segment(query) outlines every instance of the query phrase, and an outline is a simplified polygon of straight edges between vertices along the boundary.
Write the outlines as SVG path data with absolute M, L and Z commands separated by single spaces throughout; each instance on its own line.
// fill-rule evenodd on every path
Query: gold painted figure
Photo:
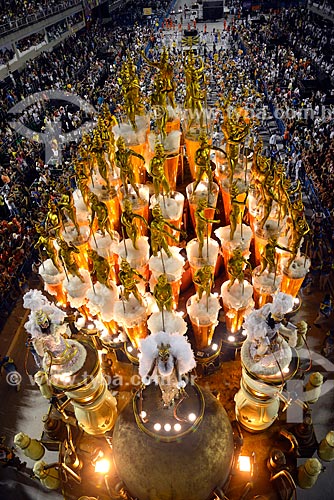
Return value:
M 193 282 L 198 286 L 197 293 L 200 301 L 204 293 L 206 293 L 206 296 L 209 297 L 211 292 L 212 287 L 214 283 L 214 278 L 213 267 L 209 265 L 205 265 L 196 271 L 193 278 Z
M 201 89 L 200 84 L 201 82 L 205 83 L 204 80 L 204 64 L 202 58 L 199 56 L 195 59 L 193 50 L 190 50 L 186 58 L 184 68 L 186 82 L 186 86 L 185 109 L 190 109 L 193 114 L 198 112 L 202 121 L 203 119 L 202 113 L 203 111 L 203 102 L 205 98 L 205 91 Z
M 109 263 L 105 258 L 101 256 L 93 249 L 88 249 L 88 256 L 92 262 L 92 266 L 91 275 L 95 275 L 97 281 L 107 287 L 111 289 L 110 280 L 110 275 L 111 267 Z
M 118 80 L 121 85 L 126 113 L 132 126 L 136 131 L 136 124 L 135 119 L 136 115 L 139 116 L 144 114 L 145 110 L 140 93 L 140 87 L 139 80 L 136 73 L 134 66 L 128 58 L 127 62 L 124 62 L 121 71 L 121 76 Z
M 164 47 L 159 61 L 153 62 L 147 58 L 144 52 L 140 52 L 143 58 L 149 66 L 156 68 L 160 71 L 156 77 L 157 79 L 158 77 L 163 84 L 161 91 L 165 96 L 169 98 L 169 102 L 174 110 L 176 106 L 175 101 L 175 84 L 173 80 L 174 75 L 173 66 L 169 61 L 169 55 L 168 50 Z
M 60 231 L 62 226 L 60 217 L 59 216 L 59 212 L 56 203 L 52 200 L 50 199 L 48 203 L 48 207 L 49 209 L 46 216 L 45 223 L 45 229 L 46 233 L 56 238 L 60 237 Z
M 160 311 L 166 310 L 168 311 L 172 311 L 173 299 L 172 286 L 168 282 L 166 274 L 161 274 L 158 278 L 157 284 L 155 285 L 153 295 Z
M 243 257 L 242 252 L 240 248 L 236 248 L 233 253 L 233 256 L 229 260 L 227 266 L 227 271 L 230 276 L 230 281 L 227 288 L 229 291 L 237 278 L 239 283 L 243 285 L 244 279 L 244 272 L 245 266 L 251 268 L 250 263 Z
M 234 180 L 230 189 L 231 201 L 231 208 L 229 216 L 230 218 L 230 239 L 232 242 L 238 224 L 242 223 L 243 213 L 246 202 L 248 196 L 248 192 L 245 193 L 245 197 L 243 201 L 238 201 L 237 198 L 239 194 L 239 190 L 235 181 Z
M 73 254 L 79 254 L 80 250 L 74 245 L 72 243 L 68 244 L 65 240 L 61 238 L 57 238 L 57 243 L 59 246 L 59 255 L 64 266 L 68 272 L 74 276 L 78 277 L 83 284 L 85 281 L 83 277 L 80 273 L 78 265 Z
M 139 303 L 143 306 L 143 298 L 139 292 L 137 287 L 137 283 L 141 280 L 146 281 L 144 277 L 136 270 L 132 268 L 126 259 L 122 259 L 121 264 L 121 269 L 119 273 L 119 279 L 121 284 L 123 288 L 123 293 L 125 300 L 129 300 L 131 293 L 132 293 Z
M 306 220 L 304 216 L 295 222 L 291 233 L 289 238 L 288 245 L 290 250 L 292 254 L 287 264 L 287 268 L 289 268 L 293 261 L 296 257 L 298 253 L 301 244 L 304 237 L 310 230 L 310 229 Z
M 164 249 L 168 257 L 171 257 L 172 255 L 166 240 L 165 235 L 171 238 L 178 243 L 178 240 L 165 229 L 166 225 L 172 229 L 179 232 L 183 235 L 183 231 L 167 221 L 163 217 L 160 205 L 156 204 L 152 209 L 152 213 L 153 219 L 150 226 L 151 236 L 151 247 L 153 255 L 157 256 L 159 250 Z
M 224 121 L 222 125 L 222 130 L 226 139 L 227 147 L 226 153 L 227 153 L 229 169 L 229 180 L 231 184 L 233 181 L 234 173 L 238 164 L 239 148 L 241 143 L 244 141 L 248 134 L 250 129 L 250 124 L 246 122 L 243 116 L 237 117 L 234 113 L 230 117 L 226 108 L 222 108 L 223 113 Z
M 41 247 L 45 249 L 47 255 L 51 260 L 53 264 L 60 273 L 63 272 L 58 256 L 58 253 L 54 245 L 55 238 L 52 238 L 41 224 L 36 224 L 35 228 L 39 235 L 38 239 L 34 246 L 35 249 L 39 249 Z
M 84 166 L 83 168 L 83 163 L 79 162 L 74 162 L 74 166 L 76 175 L 76 182 L 78 187 L 80 191 L 85 204 L 88 209 L 89 205 L 89 189 L 88 185 L 90 181 L 90 177 L 86 172 Z
M 89 197 L 91 213 L 90 227 L 91 231 L 96 216 L 98 224 L 98 228 L 101 232 L 104 237 L 106 231 L 110 235 L 111 239 L 114 239 L 114 232 L 109 217 L 107 205 L 103 202 L 98 199 L 97 195 L 90 191 Z
M 209 192 L 211 189 L 213 179 L 210 154 L 211 152 L 211 147 L 209 144 L 209 140 L 206 133 L 201 133 L 199 137 L 200 145 L 195 154 L 195 163 L 197 167 L 196 179 L 194 187 L 194 193 L 198 186 L 201 181 L 206 176 L 208 180 L 209 184 Z
M 177 153 L 173 155 L 166 155 L 162 144 L 158 143 L 155 147 L 155 155 L 151 160 L 149 166 L 148 173 L 152 176 L 155 196 L 156 198 L 160 195 L 160 190 L 162 187 L 162 193 L 168 196 L 170 192 L 170 187 L 167 179 L 165 173 L 164 168 L 165 162 L 167 157 L 177 156 Z
M 77 232 L 78 236 L 80 236 L 80 230 L 76 214 L 76 208 L 74 204 L 73 196 L 71 192 L 67 190 L 62 195 L 59 202 L 58 203 L 58 209 L 59 207 L 61 213 L 63 213 L 68 216 L 68 217 L 72 222 L 74 225 Z
M 278 244 L 276 235 L 269 238 L 267 245 L 266 243 L 261 254 L 260 265 L 260 269 L 257 274 L 258 276 L 262 275 L 267 268 L 269 274 L 275 272 L 276 266 L 276 248 L 286 251 L 290 251 L 282 246 Z
M 116 166 L 120 169 L 120 178 L 122 182 L 126 196 L 128 196 L 128 182 L 132 186 L 137 196 L 139 197 L 139 190 L 135 182 L 135 179 L 133 171 L 133 167 L 131 163 L 131 156 L 139 157 L 145 164 L 145 159 L 143 156 L 128 148 L 126 148 L 125 141 L 123 137 L 119 137 L 116 144 L 118 149 L 115 154 L 115 162 Z
M 135 219 L 141 220 L 147 227 L 148 223 L 144 217 L 139 214 L 134 213 L 132 209 L 132 205 L 129 199 L 125 198 L 123 202 L 123 211 L 121 217 L 121 222 L 125 228 L 126 233 L 128 238 L 130 238 L 132 242 L 134 248 L 138 250 L 137 244 L 138 234 L 138 227 L 135 221 Z
M 218 220 L 210 219 L 205 216 L 205 210 L 213 207 L 209 207 L 206 199 L 203 198 L 198 201 L 197 207 L 194 213 L 196 224 L 196 231 L 197 237 L 199 244 L 198 252 L 199 258 L 203 258 L 203 253 L 204 239 L 207 234 L 207 226 L 210 222 L 212 224 L 221 222 Z

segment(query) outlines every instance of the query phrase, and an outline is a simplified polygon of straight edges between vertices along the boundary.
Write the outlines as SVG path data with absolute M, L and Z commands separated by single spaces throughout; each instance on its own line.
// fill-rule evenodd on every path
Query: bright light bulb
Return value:
M 283 370 L 283 374 L 284 372 L 285 374 L 289 373 L 289 367 L 284 367 L 286 368 L 283 368 L 282 372 Z
M 147 415 L 148 414 L 144 411 L 141 411 L 140 416 L 142 419 L 145 419 Z
M 156 423 L 155 425 L 154 423 L 154 430 L 156 431 L 160 431 L 161 429 L 161 425 L 160 423 Z
M 298 297 L 297 297 L 295 298 L 294 299 L 294 304 L 297 305 L 298 305 L 300 301 Z
M 171 425 L 167 423 L 167 424 L 164 425 L 164 429 L 167 433 L 168 432 L 171 430 Z
M 95 464 L 95 472 L 106 474 L 109 472 L 110 466 L 110 461 L 107 459 L 103 458 L 98 460 L 97 460 Z
M 133 348 L 130 344 L 127 348 L 128 352 L 132 353 L 131 352 L 133 351 Z
M 188 416 L 188 420 L 191 422 L 194 422 L 196 419 L 197 418 L 195 414 L 194 413 L 190 413 Z
M 213 343 L 211 347 L 213 351 L 217 351 L 218 347 L 219 346 L 215 343 Z
M 231 335 L 228 336 L 228 341 L 230 342 L 234 342 L 235 340 L 235 336 Z
M 174 425 L 174 429 L 177 433 L 178 432 L 181 430 L 181 425 L 178 423 Z
M 251 458 L 248 456 L 242 456 L 240 455 L 238 460 L 239 470 L 242 472 L 251 472 Z

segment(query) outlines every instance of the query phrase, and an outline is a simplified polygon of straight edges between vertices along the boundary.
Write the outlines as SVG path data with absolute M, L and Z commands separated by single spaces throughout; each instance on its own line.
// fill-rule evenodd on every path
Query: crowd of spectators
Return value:
M 21 53 L 25 51 L 43 43 L 46 43 L 44 30 L 24 38 L 16 42 L 16 46 L 17 48 Z
M 63 0 L 59 2 L 56 0 L 44 0 L 40 1 L 32 0 L 24 0 L 23 2 L 18 0 L 0 0 L 0 25 L 1 33 L 15 29 L 19 29 L 24 24 L 32 23 L 39 19 L 43 18 L 70 7 L 80 2 L 80 0 Z
M 308 31 L 316 33 L 319 28 L 319 20 L 311 20 L 308 16 L 306 10 L 292 9 L 286 12 L 270 16 L 265 24 L 251 27 L 240 26 L 240 36 L 248 51 L 251 56 L 251 70 L 259 88 L 262 84 L 268 96 L 269 102 L 277 117 L 281 118 L 284 125 L 282 136 L 286 157 L 287 168 L 292 177 L 301 177 L 304 171 L 308 174 L 316 188 L 324 205 L 330 212 L 334 221 L 334 201 L 328 193 L 332 192 L 334 178 L 333 171 L 334 119 L 333 96 L 329 78 L 325 86 L 321 84 L 322 74 L 310 58 L 300 56 L 300 50 L 305 42 L 303 37 L 292 46 L 288 41 L 284 43 L 284 37 L 288 36 L 286 32 L 281 31 L 286 16 L 291 38 L 295 37 L 290 20 L 307 20 Z M 326 45 L 319 42 L 319 54 L 326 52 Z M 295 29 L 299 33 L 299 22 Z
M 14 50 L 10 48 L 6 47 L 2 47 L 1 49 L 0 47 L 0 66 L 3 65 L 7 64 L 14 56 Z

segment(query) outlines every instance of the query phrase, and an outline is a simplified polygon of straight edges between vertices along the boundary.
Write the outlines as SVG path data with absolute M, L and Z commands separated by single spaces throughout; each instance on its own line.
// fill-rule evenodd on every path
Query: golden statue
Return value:
M 145 159 L 143 156 L 128 148 L 126 148 L 124 138 L 120 136 L 118 139 L 116 144 L 118 149 L 115 154 L 115 162 L 116 166 L 120 169 L 120 178 L 122 182 L 126 196 L 128 196 L 128 182 L 132 186 L 137 196 L 139 197 L 139 190 L 135 182 L 135 179 L 133 171 L 133 166 L 131 162 L 131 156 L 139 157 L 145 164 Z
M 274 177 L 272 174 L 267 176 L 266 182 L 262 187 L 259 203 L 263 208 L 263 212 L 262 217 L 257 226 L 262 230 L 270 215 L 272 209 L 273 201 L 279 202 L 275 191 L 276 187 L 274 181 Z
M 250 263 L 243 257 L 242 252 L 240 248 L 236 248 L 233 253 L 233 256 L 229 260 L 227 266 L 227 271 L 230 276 L 230 281 L 227 288 L 229 291 L 237 278 L 239 283 L 243 285 L 244 279 L 244 270 L 245 266 L 251 268 Z
M 212 287 L 214 283 L 214 276 L 213 267 L 209 265 L 205 265 L 196 271 L 193 277 L 193 282 L 198 286 L 197 293 L 200 301 L 205 291 L 207 297 L 209 297 L 211 292 Z
M 171 257 L 172 255 L 166 240 L 165 235 L 173 239 L 177 244 L 179 240 L 165 230 L 165 225 L 176 231 L 183 233 L 183 231 L 167 221 L 163 217 L 160 205 L 156 204 L 152 210 L 152 214 L 153 218 L 150 226 L 151 236 L 151 247 L 153 255 L 157 256 L 159 250 L 164 249 L 168 257 Z
M 287 264 L 287 268 L 289 268 L 293 261 L 296 257 L 298 253 L 301 244 L 304 237 L 310 230 L 310 229 L 306 220 L 305 217 L 303 217 L 294 222 L 292 231 L 289 237 L 288 246 L 290 250 L 292 255 L 291 255 Z
M 164 47 L 159 61 L 154 62 L 147 58 L 144 52 L 140 52 L 143 58 L 149 66 L 156 68 L 160 71 L 157 76 L 164 84 L 162 91 L 169 99 L 170 104 L 174 110 L 176 106 L 175 101 L 175 89 L 173 65 L 169 61 L 169 55 L 168 51 L 166 47 Z
M 199 258 L 203 258 L 203 253 L 204 239 L 207 234 L 207 226 L 210 222 L 212 224 L 221 222 L 218 220 L 210 219 L 205 216 L 205 211 L 213 207 L 208 206 L 207 199 L 201 198 L 198 202 L 197 208 L 194 213 L 196 224 L 196 231 L 197 237 L 199 244 L 198 253 Z
M 146 279 L 136 270 L 132 268 L 126 259 L 122 259 L 121 264 L 121 269 L 119 273 L 119 279 L 121 284 L 123 288 L 123 293 L 125 300 L 129 300 L 131 293 L 132 293 L 139 303 L 143 306 L 143 298 L 139 292 L 137 287 L 137 283 L 142 280 L 146 282 Z
M 80 191 L 85 204 L 88 209 L 89 206 L 89 189 L 88 185 L 90 181 L 90 178 L 82 167 L 80 163 L 75 163 L 76 181 L 78 187 Z
M 159 196 L 161 187 L 163 194 L 168 196 L 170 192 L 170 187 L 168 181 L 166 177 L 164 167 L 167 156 L 168 158 L 179 155 L 177 153 L 166 156 L 163 145 L 161 143 L 157 143 L 155 147 L 155 155 L 151 160 L 149 166 L 148 173 L 152 176 L 155 196 L 156 198 Z
M 260 265 L 260 269 L 257 274 L 258 276 L 262 275 L 267 268 L 269 274 L 275 272 L 276 266 L 276 248 L 289 252 L 289 250 L 282 246 L 278 244 L 276 235 L 269 238 L 267 243 L 264 247 L 261 253 Z
M 75 259 L 74 254 L 79 254 L 80 250 L 74 245 L 72 243 L 68 244 L 65 240 L 61 238 L 57 238 L 57 243 L 59 246 L 59 255 L 64 266 L 68 272 L 74 276 L 78 277 L 83 284 L 85 281 L 82 275 L 80 274 L 79 267 Z
M 125 198 L 123 202 L 123 211 L 121 217 L 121 223 L 124 225 L 127 237 L 131 239 L 134 248 L 138 250 L 137 244 L 138 234 L 138 227 L 135 221 L 135 219 L 141 220 L 147 227 L 148 223 L 144 217 L 139 214 L 134 213 L 132 209 L 132 205 L 129 199 Z
M 158 278 L 157 284 L 155 285 L 153 295 L 160 311 L 166 310 L 168 311 L 172 311 L 173 302 L 173 298 L 172 287 L 168 282 L 166 274 L 161 274 Z
M 226 151 L 228 159 L 228 163 L 230 172 L 229 179 L 230 183 L 232 183 L 235 171 L 238 163 L 239 149 L 240 144 L 244 141 L 248 134 L 250 129 L 250 123 L 246 123 L 246 122 L 243 116 L 237 117 L 234 113 L 230 117 L 225 106 L 222 109 L 223 113 L 224 121 L 222 125 L 222 130 L 226 139 L 227 147 Z
M 69 190 L 65 191 L 64 191 L 57 205 L 60 210 L 61 213 L 63 213 L 68 216 L 68 217 L 72 222 L 77 232 L 78 236 L 80 236 L 80 228 L 77 220 L 76 211 L 72 194 Z
M 206 133 L 201 133 L 199 137 L 200 146 L 197 150 L 195 154 L 195 163 L 197 166 L 196 176 L 196 180 L 194 186 L 194 193 L 197 188 L 203 177 L 207 177 L 209 184 L 209 190 L 210 192 L 213 180 L 211 162 L 210 154 L 211 152 L 211 147 L 209 144 L 209 140 Z
M 230 220 L 230 240 L 232 241 L 238 224 L 242 223 L 243 213 L 246 202 L 248 196 L 248 192 L 245 193 L 245 197 L 243 201 L 238 201 L 237 198 L 240 193 L 236 181 L 233 182 L 230 188 L 231 202 L 231 208 L 229 216 Z
M 111 267 L 107 259 L 99 255 L 96 251 L 92 249 L 88 249 L 88 256 L 92 262 L 92 266 L 91 275 L 95 275 L 97 281 L 109 288 L 111 288 L 110 281 L 110 275 Z
M 154 81 L 154 88 L 153 92 L 151 96 L 151 105 L 152 109 L 155 109 L 155 117 L 156 127 L 163 137 L 167 136 L 166 135 L 166 127 L 168 118 L 166 93 L 164 91 L 165 86 L 164 81 L 161 76 L 157 75 Z
M 60 236 L 60 232 L 62 225 L 59 215 L 58 207 L 54 201 L 50 199 L 48 203 L 48 207 L 49 209 L 46 216 L 45 223 L 45 232 L 55 238 L 61 237 Z
M 44 227 L 40 223 L 35 225 L 36 230 L 39 235 L 38 239 L 34 246 L 35 249 L 39 249 L 41 247 L 45 249 L 47 255 L 51 260 L 53 264 L 60 273 L 63 272 L 58 256 L 58 253 L 54 245 L 55 238 L 52 238 L 46 231 Z
M 201 122 L 200 123 L 202 128 L 203 112 L 203 106 L 202 104 L 205 98 L 205 90 L 202 90 L 200 85 L 201 81 L 204 83 L 204 64 L 202 58 L 199 56 L 195 59 L 193 50 L 190 50 L 186 58 L 185 62 L 184 69 L 186 84 L 186 92 L 185 103 L 184 105 L 185 109 L 190 109 L 193 114 L 197 112 L 199 113 Z M 198 65 L 195 65 L 197 61 Z
M 145 111 L 144 105 L 140 93 L 140 87 L 139 80 L 137 76 L 135 67 L 128 58 L 128 62 L 124 62 L 121 71 L 121 75 L 118 80 L 121 86 L 123 95 L 126 113 L 134 129 L 136 130 L 136 124 L 135 119 L 136 115 L 143 115 Z
M 106 160 L 105 159 L 102 151 L 100 151 L 96 153 L 96 155 L 98 170 L 102 178 L 105 182 L 107 191 L 110 191 L 111 187 L 110 183 L 109 166 Z M 105 189 L 104 185 L 102 189 Z
M 102 150 L 96 153 L 97 158 L 98 160 L 99 155 L 102 155 L 102 151 L 107 154 L 107 157 L 110 164 L 111 168 L 113 168 L 114 155 L 115 149 L 115 142 L 114 135 L 110 126 L 109 121 L 100 114 L 98 118 L 98 123 L 97 127 L 100 137 L 102 145 Z M 105 160 L 103 156 L 101 157 Z M 100 166 L 99 169 L 100 172 Z
M 91 231 L 96 216 L 98 224 L 98 228 L 101 232 L 104 237 L 106 230 L 113 240 L 114 238 L 114 233 L 113 228 L 110 221 L 107 205 L 103 202 L 99 200 L 96 194 L 90 191 L 89 197 L 91 214 L 90 227 Z

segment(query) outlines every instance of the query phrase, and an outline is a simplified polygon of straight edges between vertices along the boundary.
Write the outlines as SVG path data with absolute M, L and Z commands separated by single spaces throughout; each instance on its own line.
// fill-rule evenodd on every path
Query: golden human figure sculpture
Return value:
M 156 204 L 152 210 L 152 214 L 153 218 L 150 226 L 151 236 L 151 247 L 153 255 L 157 256 L 159 250 L 164 249 L 168 257 L 172 257 L 172 254 L 167 243 L 165 236 L 171 237 L 174 241 L 178 243 L 178 240 L 165 229 L 166 225 L 172 229 L 181 233 L 182 235 L 183 231 L 167 221 L 163 217 L 160 205 Z
M 113 164 L 115 148 L 115 142 L 114 135 L 110 126 L 109 121 L 100 114 L 98 118 L 98 122 L 97 127 L 99 135 L 101 139 L 102 150 L 100 153 L 101 155 L 103 150 L 106 155 L 112 169 Z
M 238 224 L 242 223 L 243 213 L 246 202 L 248 195 L 246 191 L 244 200 L 240 201 L 239 202 L 237 198 L 240 193 L 236 181 L 233 181 L 232 185 L 230 188 L 231 204 L 231 208 L 229 216 L 230 220 L 230 240 L 233 241 L 234 235 Z
M 139 214 L 134 213 L 132 209 L 132 205 L 129 199 L 125 198 L 123 202 L 123 211 L 121 217 L 121 222 L 125 229 L 128 238 L 130 238 L 132 242 L 134 248 L 138 250 L 137 244 L 138 234 L 138 227 L 135 221 L 135 219 L 141 220 L 147 227 L 148 223 L 144 217 Z
M 250 263 L 245 258 L 242 254 L 241 248 L 236 248 L 233 252 L 233 256 L 229 260 L 227 266 L 227 271 L 230 276 L 230 281 L 227 288 L 229 291 L 237 278 L 239 283 L 243 285 L 244 279 L 244 272 L 245 266 L 251 268 Z
M 166 159 L 177 155 L 178 153 L 169 155 L 165 154 L 164 148 L 161 143 L 157 143 L 155 147 L 155 155 L 151 160 L 149 166 L 148 173 L 152 176 L 153 180 L 154 193 L 156 198 L 159 196 L 162 187 L 162 193 L 168 196 L 170 192 L 170 187 L 167 179 L 165 173 L 164 167 Z
M 89 189 L 88 185 L 90 181 L 90 178 L 85 171 L 85 170 L 80 162 L 75 162 L 74 165 L 76 176 L 76 182 L 79 189 L 81 193 L 83 199 L 86 206 L 87 208 L 89 205 Z
M 156 301 L 158 307 L 160 311 L 166 310 L 168 311 L 172 311 L 173 300 L 173 296 L 172 287 L 168 282 L 166 274 L 161 274 L 158 278 L 157 284 L 155 285 L 153 295 Z
M 154 80 L 153 91 L 151 97 L 151 106 L 155 113 L 155 119 L 156 127 L 160 134 L 164 137 L 166 136 L 166 127 L 168 118 L 167 103 L 167 99 L 166 94 L 164 91 L 165 85 L 164 81 L 161 76 L 157 75 Z
M 97 162 L 98 170 L 102 178 L 105 182 L 107 187 L 103 186 L 103 190 L 104 189 L 106 188 L 109 193 L 111 187 L 110 182 L 110 177 L 109 166 L 106 160 L 105 159 L 102 151 L 100 151 L 96 153 L 96 158 Z
M 157 77 L 162 81 L 164 85 L 162 91 L 168 98 L 171 106 L 175 109 L 176 106 L 175 101 L 175 84 L 173 80 L 174 76 L 173 65 L 169 61 L 169 55 L 168 51 L 166 47 L 164 47 L 159 61 L 154 62 L 147 58 L 144 52 L 140 52 L 143 58 L 149 66 L 153 67 L 159 70 Z
M 107 287 L 111 289 L 110 281 L 110 277 L 111 267 L 109 263 L 105 258 L 101 256 L 93 249 L 89 249 L 87 253 L 92 262 L 92 266 L 91 275 L 95 275 L 97 281 Z
M 195 163 L 197 166 L 196 176 L 196 180 L 193 188 L 195 192 L 199 184 L 203 179 L 205 177 L 207 177 L 209 184 L 209 190 L 210 192 L 213 180 L 211 162 L 210 154 L 211 152 L 211 148 L 207 134 L 204 131 L 199 137 L 200 146 L 197 150 L 195 154 Z
M 126 196 L 128 196 L 128 182 L 132 186 L 137 196 L 139 197 L 139 190 L 136 184 L 133 170 L 133 166 L 131 162 L 131 157 L 134 156 L 140 158 L 145 164 L 145 158 L 141 155 L 130 149 L 126 147 L 124 138 L 120 136 L 118 139 L 116 144 L 118 149 L 115 154 L 115 162 L 116 166 L 120 169 L 120 178 L 122 182 Z
M 273 236 L 269 238 L 267 243 L 264 247 L 261 253 L 260 264 L 260 269 L 257 274 L 258 276 L 262 275 L 266 268 L 269 274 L 275 272 L 276 266 L 276 248 L 286 251 L 290 251 L 288 249 L 278 244 L 277 237 Z
M 77 220 L 76 211 L 76 207 L 75 207 L 72 193 L 68 190 L 64 191 L 57 205 L 61 213 L 67 215 L 74 225 L 77 232 L 78 236 L 80 236 L 80 228 Z
M 197 293 L 200 301 L 205 291 L 207 297 L 209 297 L 211 292 L 212 287 L 214 283 L 214 276 L 213 267 L 209 265 L 205 265 L 196 271 L 193 277 L 193 282 L 198 286 Z
M 262 230 L 270 215 L 272 209 L 273 201 L 277 201 L 279 203 L 275 190 L 276 188 L 274 181 L 274 175 L 268 175 L 266 179 L 266 183 L 262 187 L 259 203 L 263 208 L 263 212 L 262 217 L 258 223 L 258 228 Z
M 137 128 L 135 120 L 136 115 L 139 116 L 144 114 L 145 109 L 140 93 L 140 86 L 138 78 L 136 74 L 135 68 L 129 59 L 128 61 L 124 62 L 122 67 L 121 74 L 119 81 L 121 85 L 126 113 L 134 129 Z
M 200 83 L 204 78 L 204 65 L 203 60 L 199 55 L 195 59 L 194 51 L 190 50 L 187 55 L 184 66 L 185 77 L 186 81 L 186 92 L 185 103 L 184 105 L 185 109 L 190 109 L 194 114 L 197 110 L 201 114 L 203 109 L 202 103 L 205 97 L 205 91 L 200 89 Z
M 40 249 L 41 247 L 45 249 L 47 255 L 51 260 L 53 264 L 60 273 L 63 271 L 58 257 L 58 253 L 54 245 L 55 238 L 51 237 L 46 231 L 44 227 L 40 223 L 35 225 L 36 230 L 39 235 L 38 239 L 34 246 L 35 249 Z
M 90 223 L 90 227 L 91 231 L 96 216 L 98 224 L 98 228 L 101 232 L 104 237 L 106 231 L 110 235 L 111 239 L 114 239 L 114 232 L 110 220 L 107 206 L 104 202 L 100 201 L 95 193 L 90 192 L 89 196 L 90 208 L 91 212 Z
M 126 259 L 122 259 L 121 264 L 121 269 L 119 273 L 119 279 L 121 284 L 123 288 L 123 293 L 125 300 L 129 300 L 131 292 L 133 295 L 142 306 L 143 304 L 143 298 L 140 293 L 138 289 L 137 284 L 142 280 L 146 282 L 146 279 L 136 270 L 132 268 Z
M 62 225 L 59 215 L 58 207 L 54 201 L 50 199 L 48 203 L 48 207 L 49 209 L 46 216 L 45 223 L 45 229 L 47 234 L 49 234 L 55 238 L 60 237 L 60 232 Z
M 271 171 L 271 162 L 270 158 L 265 157 L 260 154 L 263 147 L 263 143 L 261 139 L 257 141 L 257 142 L 254 148 L 253 158 L 251 172 L 251 179 L 250 184 L 256 191 L 260 191 L 265 183 L 267 178 Z
M 234 173 L 238 163 L 239 149 L 240 144 L 244 141 L 248 134 L 250 129 L 250 121 L 248 124 L 245 120 L 243 116 L 237 117 L 234 113 L 230 116 L 225 107 L 222 108 L 224 120 L 222 126 L 222 130 L 224 134 L 226 140 L 227 146 L 226 151 L 228 160 L 229 170 L 229 180 L 231 184 L 233 180 Z
M 290 234 L 288 242 L 288 246 L 291 252 L 291 255 L 287 264 L 287 268 L 289 268 L 293 261 L 296 257 L 300 248 L 300 246 L 304 237 L 310 230 L 307 222 L 304 216 L 294 222 L 292 231 Z
M 207 226 L 210 222 L 211 224 L 221 222 L 218 220 L 210 219 L 205 216 L 205 210 L 213 207 L 209 207 L 206 199 L 203 198 L 198 201 L 197 207 L 194 213 L 196 224 L 196 231 L 198 242 L 199 242 L 198 253 L 199 258 L 203 258 L 203 253 L 204 239 L 207 234 Z
M 59 255 L 62 262 L 67 271 L 74 276 L 78 277 L 82 283 L 85 281 L 82 275 L 80 274 L 79 267 L 75 259 L 74 254 L 79 254 L 80 250 L 74 245 L 72 243 L 68 244 L 65 240 L 61 238 L 57 238 L 57 243 L 59 247 Z

